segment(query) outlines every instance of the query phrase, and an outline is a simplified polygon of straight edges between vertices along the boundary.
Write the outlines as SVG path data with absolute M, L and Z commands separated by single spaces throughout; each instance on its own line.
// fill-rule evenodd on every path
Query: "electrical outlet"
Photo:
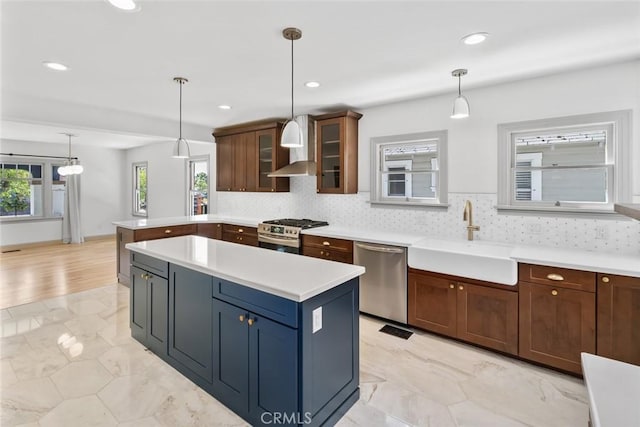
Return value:
M 601 225 L 595 227 L 595 239 L 600 240 L 607 240 L 608 238 L 608 227 L 603 225 Z

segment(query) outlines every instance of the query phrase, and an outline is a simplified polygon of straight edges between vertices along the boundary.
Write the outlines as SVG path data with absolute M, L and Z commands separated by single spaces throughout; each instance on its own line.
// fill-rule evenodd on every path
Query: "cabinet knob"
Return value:
M 219 224 L 217 224 L 217 228 L 220 228 L 222 226 Z
M 237 239 L 240 241 L 244 240 L 243 239 L 243 237 L 239 236 Z
M 323 255 L 324 255 L 324 251 L 320 251 L 320 254 Z
M 452 289 L 456 288 L 455 287 L 455 285 L 453 284 L 449 284 L 449 288 Z
M 172 231 L 171 229 L 167 229 L 163 232 L 166 234 L 170 234 Z
M 239 321 L 242 322 L 244 321 L 244 315 L 240 315 L 239 317 Z
M 146 279 L 145 275 L 146 276 L 145 274 L 141 274 L 141 278 L 144 279 Z
M 231 191 L 231 188 L 227 188 L 227 191 Z
M 273 188 L 271 188 L 271 192 L 274 192 L 276 190 Z
M 327 252 L 325 252 L 325 254 L 328 258 L 330 255 L 330 254 L 327 250 Z
M 607 283 L 609 283 L 610 279 L 609 278 L 605 276 L 606 277 L 602 277 L 602 282 Z
M 458 288 L 460 290 L 464 290 L 464 286 L 463 285 L 459 285 Z
M 553 273 L 551 273 L 546 276 L 547 278 L 548 279 L 554 281 L 563 281 L 564 279 L 564 277 L 562 275 Z
M 249 318 L 247 321 L 248 325 L 251 326 L 253 325 L 254 321 L 253 319 Z
M 554 289 L 551 291 L 551 293 L 553 296 L 557 296 L 558 295 L 558 291 Z
M 319 187 L 317 190 L 318 194 L 320 191 Z

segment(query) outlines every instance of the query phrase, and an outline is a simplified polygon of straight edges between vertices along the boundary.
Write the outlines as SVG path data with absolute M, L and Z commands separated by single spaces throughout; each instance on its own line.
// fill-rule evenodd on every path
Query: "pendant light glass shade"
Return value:
M 283 147 L 292 148 L 298 148 L 303 146 L 303 135 L 302 130 L 299 124 L 294 120 L 289 120 L 286 124 L 284 128 L 282 133 L 280 145 Z
M 173 158 L 178 158 L 182 159 L 190 157 L 190 149 L 187 140 L 182 137 L 182 85 L 189 81 L 185 78 L 181 77 L 174 77 L 173 80 L 179 83 L 180 90 L 179 103 L 179 137 L 176 141 L 174 147 L 172 155 Z
M 468 101 L 465 97 L 461 95 L 461 76 L 466 75 L 468 71 L 465 69 L 457 69 L 451 72 L 453 76 L 458 78 L 458 97 L 455 99 L 452 114 L 450 117 L 456 119 L 469 117 L 470 113 L 470 109 Z
M 298 148 L 303 147 L 303 135 L 301 127 L 296 121 L 294 115 L 294 74 L 293 41 L 301 38 L 302 36 L 301 30 L 292 27 L 283 29 L 283 37 L 286 39 L 291 41 L 291 119 L 286 123 L 281 136 L 280 145 L 287 148 Z
M 84 170 L 83 166 L 79 164 L 79 160 L 71 158 L 71 138 L 76 135 L 65 133 L 63 134 L 68 136 L 68 144 L 69 149 L 68 154 L 68 158 L 65 162 L 65 166 L 58 167 L 57 171 L 60 176 L 77 175 L 81 174 Z

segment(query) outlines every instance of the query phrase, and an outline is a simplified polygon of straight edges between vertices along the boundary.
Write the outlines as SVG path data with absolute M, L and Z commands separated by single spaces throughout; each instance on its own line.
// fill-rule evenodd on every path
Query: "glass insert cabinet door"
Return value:
M 320 168 L 319 173 L 319 190 L 341 189 L 342 185 L 342 171 L 342 140 L 340 119 L 335 119 L 318 123 L 319 137 L 319 164 Z
M 267 175 L 273 171 L 273 159 L 274 155 L 273 150 L 274 137 L 273 132 L 257 132 L 258 148 L 258 171 L 259 175 L 258 180 L 258 187 L 263 188 L 272 188 L 272 179 Z

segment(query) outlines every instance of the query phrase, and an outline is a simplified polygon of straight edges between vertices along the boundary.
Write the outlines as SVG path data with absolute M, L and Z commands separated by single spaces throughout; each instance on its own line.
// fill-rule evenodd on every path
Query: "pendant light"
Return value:
M 461 95 L 461 76 L 467 75 L 467 69 L 457 69 L 451 72 L 453 76 L 458 78 L 458 96 L 454 102 L 453 112 L 450 117 L 455 119 L 468 117 L 470 113 L 470 110 L 468 101 L 465 97 Z
M 182 136 L 182 85 L 189 81 L 183 77 L 174 77 L 174 81 L 178 82 L 180 87 L 179 108 L 179 137 L 176 141 L 174 148 L 172 158 L 190 158 L 190 150 L 188 142 Z
M 302 33 L 300 29 L 290 27 L 284 29 L 282 34 L 284 38 L 291 41 L 291 119 L 286 123 L 282 133 L 280 144 L 282 147 L 295 148 L 303 147 L 303 136 L 301 126 L 295 121 L 294 112 L 294 70 L 293 47 L 293 41 L 302 38 Z
M 77 136 L 70 133 L 61 133 L 68 136 L 68 158 L 64 166 L 58 167 L 57 173 L 61 176 L 65 176 L 79 174 L 83 173 L 83 166 L 79 164 L 79 159 L 71 157 L 71 138 Z

